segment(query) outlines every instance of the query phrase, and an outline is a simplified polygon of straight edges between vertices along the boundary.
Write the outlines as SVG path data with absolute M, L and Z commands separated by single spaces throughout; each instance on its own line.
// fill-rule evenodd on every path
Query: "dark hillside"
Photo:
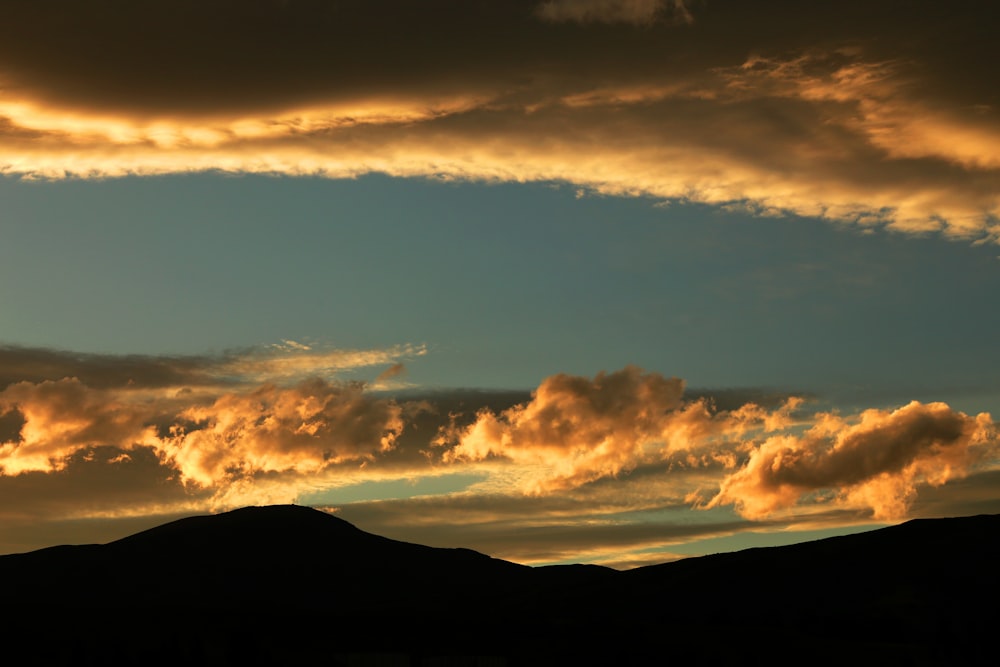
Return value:
M 437 549 L 371 535 L 336 517 L 302 506 L 257 507 L 177 521 L 104 545 L 64 546 L 0 558 L 10 642 L 28 654 L 22 664 L 385 665 L 529 665 L 718 663 L 781 664 L 803 661 L 812 664 L 993 664 L 1000 591 L 1000 515 L 915 521 L 882 530 L 783 547 L 742 551 L 619 572 L 592 566 L 528 568 L 464 549 Z

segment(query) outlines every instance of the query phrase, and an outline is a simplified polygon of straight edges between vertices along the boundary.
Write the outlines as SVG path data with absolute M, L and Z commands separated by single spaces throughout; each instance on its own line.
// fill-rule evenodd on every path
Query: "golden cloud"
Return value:
M 318 350 L 286 342 L 276 350 L 255 350 L 218 358 L 122 358 L 9 348 L 3 350 L 3 357 L 32 380 L 11 383 L 0 392 L 0 417 L 5 425 L 0 450 L 0 475 L 62 471 L 77 453 L 100 447 L 114 447 L 125 455 L 141 447 L 157 452 L 163 464 L 177 471 L 183 480 L 203 487 L 217 487 L 261 473 L 313 473 L 346 461 L 362 461 L 391 448 L 403 427 L 403 408 L 391 400 L 371 397 L 363 383 L 330 380 L 339 372 L 386 364 L 391 375 L 403 373 L 400 358 L 423 353 L 423 348 L 400 346 L 383 350 Z M 73 372 L 99 386 L 92 385 L 66 372 Z
M 27 472 L 59 470 L 64 466 L 67 458 L 76 451 L 96 444 L 111 445 L 128 448 L 155 442 L 155 430 L 149 423 L 152 413 L 148 406 L 111 391 L 90 389 L 73 377 L 55 382 L 49 381 L 38 383 L 22 382 L 8 387 L 0 393 L 0 414 L 17 411 L 23 420 L 18 440 L 0 443 L 0 471 L 6 475 L 15 475 Z
M 4 144 L 0 173 L 30 178 L 99 177 L 209 171 L 350 177 L 366 174 L 515 182 L 558 181 L 605 194 L 637 195 L 742 208 L 761 214 L 794 214 L 915 233 L 940 232 L 952 238 L 1000 241 L 1000 133 L 989 75 L 972 72 L 979 41 L 960 37 L 981 29 L 973 11 L 956 23 L 948 40 L 916 9 L 903 18 L 860 2 L 838 3 L 836 8 L 781 5 L 784 20 L 803 29 L 774 33 L 761 7 L 719 0 L 689 25 L 650 21 L 657 16 L 690 17 L 695 10 L 680 0 L 521 0 L 484 6 L 455 1 L 419 7 L 392 0 L 337 6 L 294 0 L 262 10 L 237 3 L 166 3 L 146 49 L 135 50 L 126 39 L 128 8 L 105 15 L 73 3 L 60 3 L 63 21 L 48 26 L 60 49 L 0 26 L 0 140 Z M 80 39 L 90 33 L 106 52 L 96 55 L 82 46 L 74 63 L 51 56 Z M 7 26 L 46 24 L 42 11 L 19 5 Z M 370 53 L 375 42 L 395 44 L 406 60 Z M 274 39 L 288 47 L 262 51 L 258 43 Z M 182 36 L 191 53 L 167 49 Z M 246 25 L 246 32 L 229 29 L 236 14 Z
M 184 478 L 205 486 L 217 486 L 231 477 L 240 478 L 260 471 L 314 473 L 346 460 L 368 460 L 390 448 L 403 428 L 401 409 L 395 402 L 369 398 L 361 385 L 332 385 L 316 378 L 288 389 L 267 385 L 251 392 L 223 394 L 210 405 L 191 407 L 179 414 L 179 419 L 194 424 L 189 427 L 175 426 L 170 436 L 159 443 L 160 450 L 179 470 Z
M 152 448 L 185 479 L 207 487 L 260 472 L 315 472 L 346 460 L 364 460 L 389 449 L 403 428 L 402 409 L 393 401 L 368 397 L 361 384 L 333 384 L 317 378 L 284 388 L 269 384 L 252 390 L 223 392 L 204 405 L 204 396 L 184 395 L 151 401 L 128 390 L 91 389 L 73 378 L 56 382 L 20 383 L 0 392 L 0 412 L 18 411 L 24 421 L 17 440 L 0 443 L 0 467 L 5 475 L 61 470 L 73 453 L 96 446 L 114 446 L 127 452 L 137 447 Z
M 994 458 L 998 445 L 996 429 L 988 412 L 972 416 L 953 410 L 944 403 L 923 404 L 915 401 L 894 411 L 866 410 L 854 421 L 832 414 L 819 414 L 813 426 L 800 436 L 787 434 L 771 437 L 753 449 L 745 466 L 726 477 L 708 506 L 734 505 L 743 516 L 756 519 L 795 505 L 816 492 L 834 493 L 834 500 L 848 506 L 870 508 L 878 519 L 897 519 L 903 517 L 921 484 L 936 486 L 966 475 L 974 464 Z
M 683 403 L 684 381 L 629 366 L 619 371 L 599 374 L 592 379 L 561 374 L 544 379 L 528 403 L 517 405 L 497 414 L 488 409 L 480 411 L 472 424 L 443 428 L 435 444 L 448 448 L 443 455 L 445 462 L 480 461 L 499 456 L 527 469 L 528 473 L 516 479 L 527 493 L 545 493 L 575 487 L 635 469 L 639 465 L 662 461 L 677 452 L 697 450 L 719 442 L 728 443 L 752 431 L 782 429 L 801 400 L 794 399 L 772 412 L 750 403 L 737 410 L 714 412 L 705 400 Z M 691 465 L 700 465 L 698 458 L 692 455 Z

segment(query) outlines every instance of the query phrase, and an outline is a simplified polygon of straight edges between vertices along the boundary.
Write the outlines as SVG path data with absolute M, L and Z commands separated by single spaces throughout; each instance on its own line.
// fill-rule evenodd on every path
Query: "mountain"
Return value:
M 62 546 L 0 558 L 7 649 L 26 655 L 16 664 L 348 665 L 352 667 L 623 664 L 844 664 L 995 664 L 1000 580 L 1000 515 L 916 521 L 880 530 L 783 547 L 754 549 L 619 572 L 595 566 L 528 568 L 464 549 L 432 548 L 371 535 L 332 515 L 300 506 L 272 506 L 178 520 L 105 545 Z

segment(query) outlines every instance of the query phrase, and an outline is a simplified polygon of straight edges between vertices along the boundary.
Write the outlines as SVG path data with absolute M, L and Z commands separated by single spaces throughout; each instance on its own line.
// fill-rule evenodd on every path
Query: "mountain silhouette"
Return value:
M 916 521 L 878 530 L 783 547 L 752 549 L 620 572 L 596 566 L 526 567 L 465 549 L 443 549 L 397 541 L 368 533 L 330 514 L 300 506 L 270 506 L 181 519 L 104 545 L 62 546 L 0 557 L 7 651 L 22 649 L 17 664 L 349 665 L 353 667 L 647 664 L 995 664 L 1000 578 L 1000 515 Z

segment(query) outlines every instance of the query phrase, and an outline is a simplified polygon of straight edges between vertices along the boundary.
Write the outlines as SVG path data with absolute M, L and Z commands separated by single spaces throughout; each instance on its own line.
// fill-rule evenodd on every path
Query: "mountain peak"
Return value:
M 348 522 L 324 511 L 297 505 L 246 506 L 245 507 L 217 514 L 195 516 L 181 519 L 134 534 L 109 544 L 112 548 L 130 548 L 143 546 L 176 548 L 183 545 L 198 545 L 215 548 L 243 546 L 251 542 L 259 549 L 300 546 L 316 541 L 343 540 L 356 540 L 375 537 L 357 528 Z

